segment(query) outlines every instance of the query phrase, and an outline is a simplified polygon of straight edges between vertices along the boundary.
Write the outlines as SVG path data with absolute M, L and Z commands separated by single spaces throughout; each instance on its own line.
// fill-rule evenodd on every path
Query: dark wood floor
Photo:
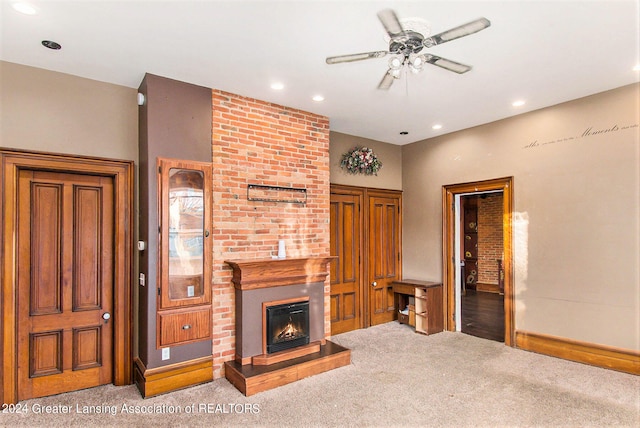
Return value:
M 497 293 L 484 292 L 480 292 L 473 290 L 467 290 L 465 295 L 462 296 L 461 306 L 462 312 L 461 316 L 462 326 L 462 332 L 471 335 L 495 341 L 504 342 L 504 296 Z

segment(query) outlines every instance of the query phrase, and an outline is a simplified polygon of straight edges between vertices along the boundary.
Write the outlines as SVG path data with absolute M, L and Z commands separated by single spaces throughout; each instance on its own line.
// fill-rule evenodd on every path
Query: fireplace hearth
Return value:
M 269 354 L 309 344 L 309 301 L 299 301 L 299 302 L 271 305 L 265 304 L 266 332 L 265 338 L 266 344 L 266 353 Z
M 233 282 L 235 287 L 236 333 L 235 337 L 236 355 L 234 360 L 225 362 L 225 377 L 245 395 L 250 395 L 349 364 L 351 351 L 327 340 L 325 328 L 328 319 L 326 279 L 329 273 L 327 265 L 334 257 L 302 257 L 296 258 L 245 260 L 229 260 L 225 262 L 233 268 Z

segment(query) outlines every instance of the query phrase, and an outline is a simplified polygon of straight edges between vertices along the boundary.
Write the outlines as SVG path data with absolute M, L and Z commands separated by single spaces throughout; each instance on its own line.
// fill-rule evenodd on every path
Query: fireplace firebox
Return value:
M 266 352 L 269 354 L 309 344 L 309 300 L 290 303 L 272 305 L 265 308 L 266 324 Z

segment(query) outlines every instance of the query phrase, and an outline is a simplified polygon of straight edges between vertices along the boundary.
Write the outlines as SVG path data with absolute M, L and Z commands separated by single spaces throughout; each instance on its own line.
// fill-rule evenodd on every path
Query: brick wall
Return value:
M 503 252 L 503 229 L 502 231 L 503 198 L 501 193 L 488 194 L 483 198 L 479 196 L 478 201 L 478 283 L 491 284 L 498 284 L 498 269 L 496 260 L 501 259 Z
M 213 202 L 213 227 L 212 236 L 214 240 L 213 269 L 213 352 L 214 378 L 224 377 L 224 362 L 233 359 L 235 352 L 234 288 L 231 282 L 231 270 L 224 260 L 267 258 L 277 254 L 278 240 L 284 239 L 288 257 L 330 256 L 329 229 L 330 179 L 329 174 L 329 121 L 326 117 L 217 90 L 212 90 L 213 117 L 212 122 Z M 247 184 L 258 184 L 307 189 L 307 205 L 285 203 L 247 201 Z M 330 334 L 329 304 L 329 278 L 325 284 L 325 335 Z

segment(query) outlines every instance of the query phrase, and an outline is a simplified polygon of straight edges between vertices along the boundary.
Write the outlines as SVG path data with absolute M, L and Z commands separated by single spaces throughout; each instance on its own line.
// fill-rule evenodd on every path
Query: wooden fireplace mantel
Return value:
M 329 272 L 326 264 L 335 259 L 334 255 L 326 257 L 309 257 L 274 259 L 228 260 L 224 262 L 233 268 L 233 276 L 232 280 L 237 290 L 248 290 L 298 284 L 303 284 L 319 282 L 324 282 Z

